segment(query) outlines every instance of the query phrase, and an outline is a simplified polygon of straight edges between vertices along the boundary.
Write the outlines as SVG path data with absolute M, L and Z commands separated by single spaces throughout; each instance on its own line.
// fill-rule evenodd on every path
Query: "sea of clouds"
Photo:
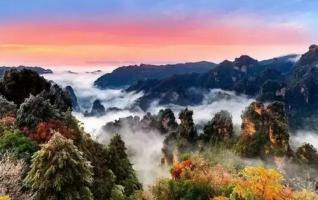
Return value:
M 93 83 L 99 77 L 106 72 L 96 72 L 92 73 L 84 72 L 73 73 L 60 71 L 44 75 L 46 79 L 54 81 L 62 87 L 72 86 L 78 99 L 82 112 L 73 114 L 83 123 L 85 131 L 91 134 L 93 138 L 107 144 L 114 133 L 106 133 L 101 127 L 108 122 L 113 121 L 119 118 L 130 116 L 129 115 L 143 117 L 148 111 L 156 115 L 160 109 L 169 108 L 174 111 L 176 118 L 178 114 L 185 107 L 174 105 L 158 105 L 157 101 L 154 101 L 146 112 L 134 107 L 136 100 L 141 97 L 143 93 L 126 92 L 119 89 L 110 89 L 102 90 L 94 87 Z M 123 129 L 119 132 L 126 144 L 130 158 L 133 163 L 139 177 L 145 185 L 152 184 L 157 178 L 167 176 L 168 170 L 160 167 L 161 150 L 164 138 L 165 137 L 156 132 L 132 131 L 129 126 L 124 126 Z M 205 92 L 204 99 L 200 105 L 192 106 L 188 106 L 194 113 L 193 117 L 196 124 L 200 126 L 210 120 L 217 111 L 224 110 L 228 111 L 232 114 L 234 126 L 239 127 L 241 123 L 241 115 L 244 109 L 255 100 L 243 95 L 237 95 L 232 92 L 215 89 Z M 83 111 L 90 109 L 95 99 L 100 99 L 105 108 L 116 107 L 122 109 L 118 111 L 107 112 L 106 115 L 99 117 L 84 117 Z M 298 131 L 291 139 L 294 145 L 299 146 L 305 142 L 309 142 L 318 148 L 318 139 L 316 133 Z M 226 94 L 227 98 L 215 99 L 216 95 L 221 92 Z

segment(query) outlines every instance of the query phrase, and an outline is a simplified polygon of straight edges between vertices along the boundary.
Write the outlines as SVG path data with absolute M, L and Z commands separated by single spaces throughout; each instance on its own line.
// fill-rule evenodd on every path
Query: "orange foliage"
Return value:
M 173 178 L 177 179 L 181 177 L 181 173 L 186 170 L 191 170 L 195 167 L 194 166 L 191 160 L 186 160 L 176 164 L 173 168 L 171 172 Z
M 243 135 L 246 137 L 250 138 L 250 137 L 254 136 L 254 135 L 256 131 L 255 124 L 251 121 L 248 119 L 244 119 L 243 122 Z
M 195 157 L 191 157 L 191 160 L 187 160 L 180 163 L 174 166 L 172 170 L 172 174 L 173 178 L 178 179 L 182 177 L 187 179 L 201 181 L 199 182 L 204 182 L 209 184 L 212 185 L 215 190 L 221 190 L 227 187 L 233 182 L 234 178 L 233 178 L 231 173 L 222 166 L 221 165 L 217 165 L 213 167 L 210 166 L 208 162 L 201 157 L 199 156 L 193 156 Z
M 50 140 L 50 138 L 55 134 L 53 133 L 58 132 L 65 137 L 70 139 L 74 139 L 75 134 L 75 130 L 68 127 L 62 122 L 58 120 L 51 120 L 48 122 L 42 122 L 38 123 L 34 131 L 31 131 L 31 132 L 25 129 L 23 131 L 27 134 L 29 138 L 40 143 L 45 143 Z
M 277 171 L 272 169 L 268 169 L 261 167 L 248 167 L 243 170 L 242 174 L 243 178 L 242 179 L 238 179 L 236 183 L 234 188 L 234 192 L 240 197 L 244 199 L 250 196 L 258 197 L 259 199 L 268 200 L 284 200 L 286 199 L 284 195 L 288 195 L 288 193 L 284 193 L 284 189 L 282 185 L 282 175 Z
M 222 196 L 217 196 L 219 197 L 215 197 L 211 200 L 229 200 L 229 198 Z

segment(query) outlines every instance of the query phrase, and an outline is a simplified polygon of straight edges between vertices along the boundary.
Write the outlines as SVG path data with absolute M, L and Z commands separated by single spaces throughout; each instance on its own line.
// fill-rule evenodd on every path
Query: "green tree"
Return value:
M 18 130 L 12 131 L 8 131 L 8 130 L 3 133 L 2 137 L 0 137 L 0 153 L 3 154 L 7 152 L 13 153 L 16 157 L 20 159 L 29 160 L 33 154 L 33 153 L 37 151 L 38 147 L 36 143 L 32 141 L 24 135 L 19 131 Z
M 46 122 L 51 119 L 56 119 L 60 117 L 60 115 L 58 111 L 55 107 L 50 104 L 49 100 L 45 100 L 43 97 L 39 96 L 32 96 L 32 95 L 22 104 L 17 112 L 17 125 L 20 127 L 35 128 L 38 123 L 44 121 Z
M 14 103 L 7 100 L 2 96 L 0 96 L 0 118 L 1 118 L 9 114 L 14 114 L 16 113 L 17 107 Z
M 133 194 L 136 190 L 140 190 L 141 188 L 142 187 L 137 178 L 134 170 L 131 163 L 130 162 L 126 153 L 126 149 L 125 144 L 119 135 L 115 135 L 112 139 L 108 147 L 108 165 L 115 175 L 116 177 L 115 182 L 117 185 L 121 185 L 124 187 L 125 195 L 129 196 Z
M 93 175 L 94 173 L 93 179 L 94 179 L 91 187 L 91 191 L 93 194 L 95 200 L 105 200 L 110 199 L 113 188 L 115 184 L 115 177 L 113 173 L 110 169 L 108 165 L 108 154 L 107 150 L 105 146 L 96 142 L 87 135 L 83 135 L 82 140 L 80 140 L 78 145 L 81 150 L 86 158 L 86 159 L 90 161 L 93 167 Z
M 32 160 L 31 168 L 24 181 L 26 185 L 32 189 L 36 194 L 36 198 L 42 200 L 42 199 L 55 200 L 92 200 L 93 196 L 89 188 L 93 180 L 92 166 L 89 161 L 86 160 L 78 149 L 71 140 L 64 138 L 60 133 L 56 133 L 47 144 L 44 145 L 41 150 L 35 153 Z

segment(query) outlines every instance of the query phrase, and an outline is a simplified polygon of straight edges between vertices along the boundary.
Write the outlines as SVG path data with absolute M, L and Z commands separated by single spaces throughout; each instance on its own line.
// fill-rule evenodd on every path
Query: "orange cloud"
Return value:
M 76 65 L 80 66 L 91 65 L 109 65 L 113 63 L 168 62 L 178 62 L 202 60 L 210 60 L 219 61 L 227 58 L 231 59 L 241 54 L 249 54 L 258 58 L 274 56 L 305 50 L 308 44 L 306 31 L 300 28 L 286 25 L 270 25 L 251 20 L 244 23 L 223 23 L 217 23 L 191 20 L 183 23 L 163 21 L 156 21 L 139 23 L 135 22 L 101 23 L 64 23 L 60 24 L 54 23 L 12 24 L 0 25 L 0 56 L 1 64 L 22 64 L 53 65 Z

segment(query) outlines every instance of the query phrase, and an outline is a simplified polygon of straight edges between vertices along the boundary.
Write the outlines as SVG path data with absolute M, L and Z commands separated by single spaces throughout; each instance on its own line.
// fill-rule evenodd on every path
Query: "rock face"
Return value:
M 106 113 L 106 109 L 105 108 L 101 103 L 101 101 L 97 99 L 97 100 L 94 101 L 93 104 L 92 108 L 90 112 L 86 112 L 85 111 L 84 116 L 98 116 L 96 117 L 104 115 Z
M 208 122 L 208 123 L 204 128 L 204 140 L 207 141 L 217 142 L 218 141 L 225 141 L 233 137 L 234 133 L 233 128 L 232 117 L 230 113 L 223 110 L 217 113 L 216 113 L 212 120 Z
M 106 88 L 123 87 L 128 86 L 136 82 L 143 80 L 156 79 L 160 79 L 168 77 L 173 75 L 191 73 L 204 73 L 213 68 L 216 64 L 209 62 L 197 62 L 195 63 L 189 63 L 169 65 L 149 65 L 145 64 L 120 67 L 115 70 L 111 73 L 106 74 L 102 76 L 95 81 L 94 85 L 100 88 Z
M 309 51 L 302 55 L 300 59 L 296 64 L 291 75 L 287 86 L 286 95 L 285 101 L 287 105 L 287 110 L 289 114 L 289 118 L 291 119 L 290 125 L 291 124 L 297 127 L 306 127 L 310 124 L 316 125 L 312 120 L 318 117 L 317 113 L 318 107 L 318 57 L 318 49 L 317 45 L 313 45 L 309 47 Z M 317 124 L 316 127 L 311 127 L 317 130 L 318 128 Z
M 264 104 L 258 102 L 254 102 L 246 109 L 242 116 L 242 129 L 240 141 L 240 146 L 239 150 L 243 156 L 252 157 L 260 155 L 265 157 L 272 156 L 291 156 L 291 150 L 289 144 L 288 123 L 286 115 L 285 110 L 284 104 L 277 102 L 272 103 L 265 107 Z
M 73 88 L 70 86 L 66 86 L 65 89 L 65 91 L 69 96 L 71 98 L 73 111 L 78 112 L 80 112 L 80 108 L 78 102 L 77 97 L 75 93 Z
M 136 116 L 131 116 L 124 118 L 119 118 L 119 119 L 112 122 L 107 123 L 103 128 L 106 132 L 111 133 L 120 133 L 121 130 L 126 130 L 125 127 L 130 129 L 130 130 L 134 132 L 142 130 L 142 131 L 147 132 L 152 131 L 156 131 L 162 134 L 167 134 L 177 130 L 178 126 L 173 112 L 169 109 L 163 109 L 165 110 L 160 110 L 158 114 L 156 115 L 152 115 L 151 113 L 147 113 L 142 119 Z

